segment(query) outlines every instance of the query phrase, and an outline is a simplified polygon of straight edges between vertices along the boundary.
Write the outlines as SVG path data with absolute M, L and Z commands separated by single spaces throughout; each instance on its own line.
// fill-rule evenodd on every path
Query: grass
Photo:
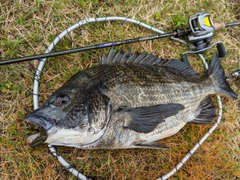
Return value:
M 191 1 L 184 0 L 172 1 L 161 0 L 155 1 L 138 0 L 110 1 L 84 1 L 80 0 L 48 1 L 37 0 L 33 1 L 12 1 L 2 0 L 0 4 L 0 51 L 2 60 L 34 54 L 42 53 L 57 34 L 78 21 L 87 17 L 118 16 L 130 17 L 147 23 L 166 31 L 171 31 L 177 27 L 183 27 L 187 25 L 188 18 L 191 14 L 201 11 L 206 11 L 210 13 L 214 21 L 232 22 L 240 20 L 239 9 L 239 2 L 232 0 L 209 0 Z M 0 66 L 0 94 L 1 98 L 0 109 L 0 179 L 75 179 L 72 175 L 65 170 L 49 152 L 45 145 L 32 149 L 26 142 L 27 137 L 34 133 L 35 129 L 24 122 L 24 115 L 33 110 L 31 91 L 34 71 L 34 62 L 26 62 L 22 63 Z M 189 150 L 205 133 L 212 126 L 188 124 L 178 134 L 160 141 L 170 146 L 170 150 L 133 149 L 121 150 L 84 150 L 72 148 L 58 147 L 58 152 L 80 171 L 86 175 L 106 179 L 155 179 L 170 171 L 185 155 Z M 171 179 L 240 179 L 240 133 L 240 100 L 232 101 L 223 97 L 224 110 L 222 122 L 217 129 L 196 152 L 190 159 Z M 151 32 L 130 23 L 115 22 L 109 23 L 90 24 L 74 31 L 57 45 L 56 50 L 60 50 L 103 42 L 150 35 Z M 77 71 L 87 68 L 95 64 L 101 55 L 102 50 L 96 50 L 51 58 L 46 65 L 41 79 L 40 94 L 40 104 L 45 101 L 47 97 Z M 239 49 L 240 41 L 239 26 L 214 33 L 213 42 L 221 40 L 225 45 L 229 55 L 221 60 L 227 74 L 239 67 L 240 50 Z M 165 39 L 121 46 L 125 49 L 151 52 L 165 58 L 178 58 L 187 48 L 179 43 Z M 202 66 L 199 60 L 191 56 L 191 62 L 196 70 L 202 70 Z M 239 82 L 231 82 L 231 86 L 238 95 L 240 91 L 240 87 Z M 207 52 L 206 57 L 210 58 L 215 50 Z

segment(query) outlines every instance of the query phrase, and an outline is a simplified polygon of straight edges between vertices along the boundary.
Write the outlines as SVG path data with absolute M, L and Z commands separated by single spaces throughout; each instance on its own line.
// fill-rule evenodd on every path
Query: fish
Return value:
M 209 68 L 204 75 L 199 75 L 188 63 L 175 59 L 163 59 L 151 54 L 144 52 L 140 53 L 120 50 L 116 52 L 113 47 L 107 55 L 103 54 L 100 60 L 99 64 L 87 69 L 80 71 L 75 74 L 58 89 L 37 109 L 25 117 L 26 121 L 32 123 L 40 128 L 39 133 L 32 135 L 28 138 L 28 143 L 33 147 L 46 143 L 50 145 L 74 147 L 84 149 L 112 149 L 135 148 L 146 148 L 157 149 L 168 148 L 168 146 L 161 144 L 158 140 L 166 138 L 177 133 L 188 123 L 208 124 L 213 122 L 216 115 L 216 108 L 212 102 L 211 95 L 217 94 L 226 96 L 233 99 L 237 99 L 237 95 L 231 88 L 226 80 L 224 71 L 217 53 L 214 54 Z

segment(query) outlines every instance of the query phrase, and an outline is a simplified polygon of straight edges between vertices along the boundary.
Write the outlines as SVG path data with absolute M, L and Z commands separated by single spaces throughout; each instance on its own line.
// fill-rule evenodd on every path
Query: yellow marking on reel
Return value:
M 211 26 L 212 26 L 210 19 L 210 18 L 211 17 L 208 16 L 204 17 L 204 21 L 205 25 L 210 27 Z

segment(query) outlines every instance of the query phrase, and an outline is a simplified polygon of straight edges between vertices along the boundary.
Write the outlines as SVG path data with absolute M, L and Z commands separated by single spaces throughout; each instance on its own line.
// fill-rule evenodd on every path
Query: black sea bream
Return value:
M 232 91 L 225 77 L 218 55 L 214 55 L 210 67 L 205 76 L 201 77 L 186 63 L 178 60 L 164 60 L 150 54 L 140 53 L 142 54 L 119 51 L 115 53 L 112 48 L 107 57 L 104 54 L 99 65 L 82 71 L 77 73 L 68 80 L 65 84 L 52 94 L 42 106 L 25 117 L 27 120 L 41 127 L 41 132 L 31 136 L 27 139 L 33 147 L 44 142 L 52 145 L 67 146 L 82 148 L 100 148 L 104 149 L 111 148 L 161 148 L 163 146 L 155 141 L 172 135 L 178 132 L 187 122 L 204 123 L 211 123 L 216 114 L 216 110 L 211 101 L 209 95 L 214 94 L 223 94 L 236 100 L 237 95 Z

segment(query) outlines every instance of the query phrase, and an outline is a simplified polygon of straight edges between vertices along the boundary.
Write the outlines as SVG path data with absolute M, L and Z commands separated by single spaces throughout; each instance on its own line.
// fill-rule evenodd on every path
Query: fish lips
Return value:
M 45 142 L 48 136 L 47 133 L 48 130 L 52 128 L 55 124 L 56 121 L 53 119 L 36 114 L 35 111 L 25 117 L 26 121 L 38 126 L 39 128 L 40 126 L 40 132 L 36 134 L 32 135 L 28 137 L 28 144 L 29 142 L 31 147 L 35 147 Z

